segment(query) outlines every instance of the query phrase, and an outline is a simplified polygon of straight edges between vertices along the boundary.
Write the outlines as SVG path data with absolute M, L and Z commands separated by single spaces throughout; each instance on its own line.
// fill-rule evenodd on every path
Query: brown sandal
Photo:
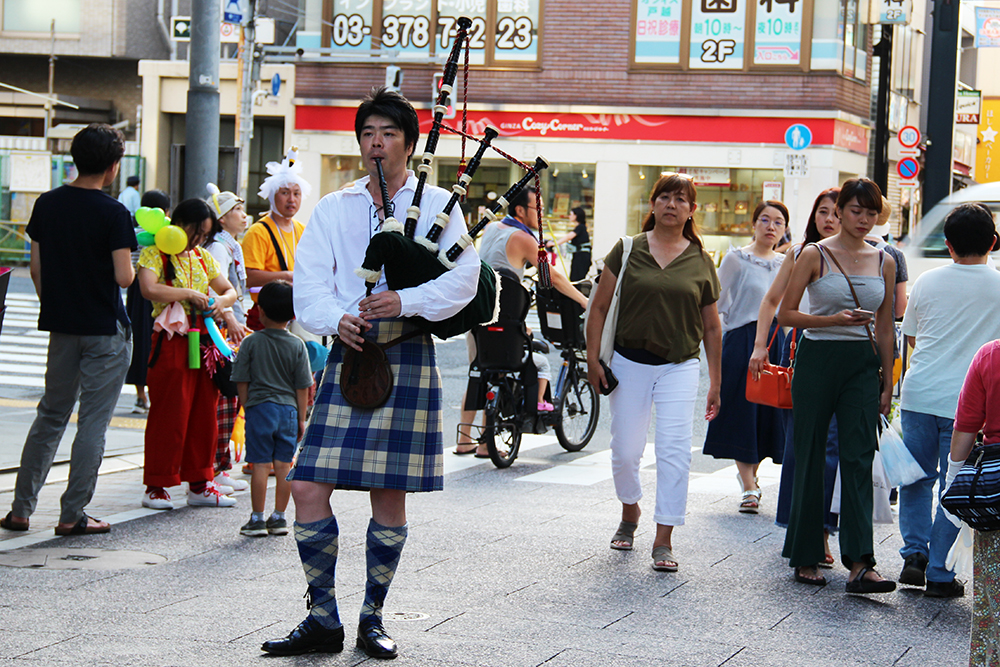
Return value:
M 29 521 L 25 520 L 23 524 L 14 522 L 12 512 L 10 512 L 2 519 L 0 519 L 0 526 L 6 530 L 23 532 L 29 530 Z

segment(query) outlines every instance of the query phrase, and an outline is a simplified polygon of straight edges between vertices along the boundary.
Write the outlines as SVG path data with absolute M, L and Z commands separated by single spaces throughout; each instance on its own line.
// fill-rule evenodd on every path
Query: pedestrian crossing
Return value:
M 0 332 L 0 385 L 34 388 L 43 388 L 48 340 L 48 333 L 37 330 L 39 302 L 35 295 L 23 293 L 8 293 L 2 328 Z
M 608 448 L 542 470 L 517 477 L 517 482 L 589 486 L 611 480 L 611 453 Z M 689 484 L 689 493 L 733 495 L 739 493 L 736 464 L 708 473 L 692 472 Z M 559 444 L 555 435 L 524 434 L 514 466 L 530 462 L 551 463 L 549 459 L 531 459 L 526 453 L 539 448 Z M 481 466 L 492 467 L 492 462 L 487 459 L 477 459 L 470 455 L 461 457 L 446 453 L 444 469 L 446 474 Z M 759 486 L 764 487 L 778 485 L 781 467 L 766 459 L 760 465 L 758 472 Z M 640 464 L 640 470 L 655 470 L 655 459 L 653 443 L 647 443 Z M 701 445 L 692 448 L 692 453 L 701 452 Z

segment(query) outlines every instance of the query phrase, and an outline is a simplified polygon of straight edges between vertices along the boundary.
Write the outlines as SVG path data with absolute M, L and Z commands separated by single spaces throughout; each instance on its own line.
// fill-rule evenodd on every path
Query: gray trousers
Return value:
M 61 499 L 60 523 L 76 523 L 82 518 L 95 490 L 98 471 L 104 455 L 106 430 L 118 400 L 131 359 L 130 329 L 118 323 L 116 335 L 83 336 L 55 333 L 50 334 L 45 379 L 45 392 L 37 408 L 37 415 L 26 439 L 17 476 L 12 512 L 15 517 L 29 518 L 36 508 L 38 495 L 47 476 L 75 404 L 79 397 L 77 433 L 72 445 L 68 485 Z

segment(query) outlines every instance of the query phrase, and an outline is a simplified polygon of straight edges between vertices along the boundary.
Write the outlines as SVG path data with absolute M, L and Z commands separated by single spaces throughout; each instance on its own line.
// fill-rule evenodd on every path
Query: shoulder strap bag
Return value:
M 623 246 L 622 265 L 617 277 L 615 289 L 607 314 L 602 332 L 601 343 L 599 354 L 600 363 L 604 371 L 608 387 L 600 389 L 606 395 L 611 393 L 618 384 L 617 378 L 612 373 L 609 366 L 614 352 L 614 343 L 618 318 L 620 293 L 622 288 L 624 275 L 633 245 L 633 238 L 625 235 L 622 239 Z M 589 321 L 593 303 L 593 298 L 588 304 L 585 316 L 585 321 Z
M 1000 443 L 976 446 L 941 499 L 941 505 L 948 511 L 979 531 L 991 531 L 1000 530 Z

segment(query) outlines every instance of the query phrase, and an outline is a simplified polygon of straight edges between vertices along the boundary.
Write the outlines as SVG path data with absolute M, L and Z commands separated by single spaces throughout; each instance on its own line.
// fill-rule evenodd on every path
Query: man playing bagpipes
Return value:
M 296 508 L 295 536 L 308 583 L 309 616 L 286 637 L 264 643 L 262 650 L 278 654 L 341 651 L 345 634 L 338 613 L 334 581 L 339 529 L 329 501 L 335 488 L 369 491 L 373 515 L 367 531 L 367 586 L 359 622 L 357 645 L 372 657 L 391 658 L 397 654 L 396 644 L 383 628 L 381 610 L 407 536 L 405 493 L 440 490 L 443 486 L 442 392 L 433 341 L 422 331 L 384 350 L 396 381 L 385 404 L 374 408 L 358 408 L 347 401 L 341 390 L 345 346 L 360 351 L 364 339 L 382 344 L 414 331 L 414 324 L 402 318 L 418 316 L 434 322 L 451 317 L 476 296 L 481 264 L 474 248 L 468 248 L 455 260 L 455 267 L 416 287 L 390 291 L 382 278 L 367 297 L 365 281 L 354 272 L 365 256 L 371 237 L 380 231 L 385 217 L 377 163 L 381 163 L 388 200 L 400 211 L 412 200 L 417 179 L 406 165 L 417 144 L 420 123 L 412 106 L 398 93 L 382 89 L 373 90 L 357 110 L 355 128 L 367 176 L 345 189 L 325 196 L 315 208 L 297 250 L 294 274 L 295 315 L 306 330 L 318 335 L 336 335 L 310 422 L 301 444 L 297 462 L 289 477 Z M 416 233 L 424 236 L 451 195 L 441 188 L 426 185 Z M 439 241 L 444 249 L 454 245 L 467 230 L 460 209 L 455 206 Z

